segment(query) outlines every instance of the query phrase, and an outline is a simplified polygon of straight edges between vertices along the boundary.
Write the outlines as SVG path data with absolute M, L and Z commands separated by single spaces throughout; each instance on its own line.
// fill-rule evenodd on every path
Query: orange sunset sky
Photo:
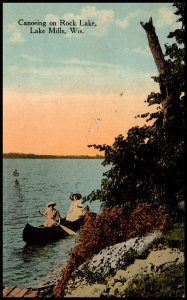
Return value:
M 73 95 L 51 94 L 23 94 L 19 93 L 14 95 L 10 93 L 5 95 L 6 101 L 4 105 L 4 152 L 13 152 L 63 155 L 70 154 L 95 155 L 99 152 L 86 146 L 89 144 L 112 144 L 116 136 L 121 133 L 125 135 L 128 129 L 137 124 L 142 125 L 145 121 L 133 117 L 142 111 L 143 96 L 129 96 L 126 101 L 123 96 L 103 95 Z
M 3 153 L 11 152 L 56 155 L 87 155 L 104 154 L 86 146 L 92 144 L 107 144 L 112 145 L 116 137 L 120 134 L 126 136 L 127 132 L 132 126 L 145 124 L 145 119 L 135 119 L 136 114 L 146 113 L 150 110 L 144 102 L 152 91 L 157 92 L 159 88 L 150 76 L 157 76 L 156 67 L 148 46 L 146 34 L 140 25 L 140 21 L 146 22 L 152 16 L 162 48 L 167 41 L 167 36 L 176 24 L 171 3 L 28 3 L 4 3 L 3 8 L 3 130 Z M 93 22 L 93 26 L 80 28 L 80 20 L 85 22 L 89 20 Z M 63 33 L 50 33 L 49 28 L 50 27 L 63 30 Z M 75 28 L 79 29 L 76 33 L 72 33 L 70 24 L 75 24 Z M 67 25 L 62 28 L 60 20 L 65 20 Z M 38 33 L 39 28 L 44 33 Z

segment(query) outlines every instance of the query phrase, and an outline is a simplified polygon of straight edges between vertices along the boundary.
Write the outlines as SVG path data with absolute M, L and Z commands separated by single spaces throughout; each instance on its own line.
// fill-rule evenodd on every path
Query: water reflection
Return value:
M 17 178 L 15 181 L 15 186 L 19 186 L 19 180 Z
M 30 262 L 35 258 L 45 257 L 49 250 L 50 250 L 51 246 L 53 246 L 56 244 L 52 243 L 51 244 L 43 245 L 30 245 L 26 244 L 23 248 L 22 254 L 22 258 L 25 263 L 29 263 Z
M 23 201 L 25 199 L 23 197 L 22 188 L 18 179 L 16 179 L 15 182 L 15 187 L 14 185 L 15 189 L 16 196 L 17 196 L 19 200 Z

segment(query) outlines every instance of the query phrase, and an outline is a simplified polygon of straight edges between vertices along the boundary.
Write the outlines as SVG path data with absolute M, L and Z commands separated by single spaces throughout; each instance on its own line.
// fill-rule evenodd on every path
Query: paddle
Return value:
M 58 226 L 59 226 L 69 234 L 72 235 L 77 235 L 77 233 L 70 229 L 65 226 L 59 224 Z
M 45 215 L 39 210 L 38 209 L 38 213 L 43 216 Z

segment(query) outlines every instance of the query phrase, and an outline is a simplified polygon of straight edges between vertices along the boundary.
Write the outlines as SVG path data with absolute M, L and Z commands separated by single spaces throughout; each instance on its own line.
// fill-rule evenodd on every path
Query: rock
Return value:
M 122 270 L 118 270 L 116 274 L 113 278 L 115 279 L 113 280 L 124 280 L 122 281 L 126 280 L 126 271 Z
M 172 249 L 168 248 L 163 250 L 151 251 L 151 252 L 148 257 L 144 260 L 136 259 L 134 263 L 126 268 L 126 270 L 118 270 L 113 278 L 114 279 L 123 280 L 121 279 L 125 280 L 124 284 L 120 287 L 119 286 L 119 290 L 120 296 L 122 293 L 122 289 L 124 294 L 126 292 L 125 291 L 133 281 L 136 277 L 136 279 L 146 275 L 152 275 L 156 273 L 157 272 L 158 273 L 162 270 L 167 268 L 172 265 L 177 264 L 183 264 L 184 262 L 184 253 L 179 251 L 178 249 Z M 111 289 L 111 294 L 115 295 L 115 284 Z M 110 284 L 111 280 L 107 283 Z
M 123 268 L 124 268 L 129 264 L 133 262 L 131 259 L 133 258 L 134 260 L 134 254 L 138 255 L 137 256 L 142 254 L 145 250 L 147 250 L 154 240 L 160 238 L 162 233 L 160 231 L 156 231 L 144 237 L 138 237 L 130 239 L 128 241 L 116 244 L 113 246 L 108 247 L 102 250 L 96 255 L 91 259 L 87 266 L 88 270 L 94 273 L 100 273 L 104 275 L 108 274 L 110 272 L 118 267 L 121 267 L 123 262 Z M 79 266 L 79 270 L 83 270 L 83 266 Z
M 110 287 L 114 286 L 114 285 L 116 281 L 114 278 L 110 278 L 112 279 L 108 279 L 108 284 Z
M 125 292 L 135 279 L 139 279 L 148 275 L 154 275 L 175 264 L 184 264 L 184 253 L 177 249 L 170 248 L 153 250 L 148 254 L 141 255 L 147 251 L 155 240 L 161 237 L 161 232 L 157 231 L 150 234 L 145 237 L 138 237 L 115 245 L 102 250 L 96 255 L 86 264 L 81 265 L 78 269 L 82 271 L 82 277 L 74 280 L 74 288 L 69 290 L 65 297 L 96 297 L 117 296 L 121 297 L 125 296 Z M 92 285 L 87 283 L 86 277 L 87 271 L 94 278 L 99 278 L 103 273 L 106 284 L 93 283 Z M 129 260 L 129 256 L 133 258 L 133 262 Z M 110 275 L 112 269 L 114 276 Z M 145 256 L 145 260 L 141 258 Z
M 149 255 L 147 259 L 148 262 L 154 264 L 155 268 L 158 268 L 162 267 L 162 270 L 165 264 L 165 267 L 168 267 L 169 265 L 176 264 L 184 263 L 184 254 L 182 251 L 181 253 L 179 249 L 172 249 L 169 248 L 161 250 L 153 251 L 149 254 Z
M 73 292 L 69 295 L 65 295 L 64 297 L 99 297 L 104 293 L 106 289 L 106 285 L 100 284 L 95 284 L 91 285 L 87 285 L 78 287 L 76 290 L 72 291 Z
M 123 287 L 123 283 L 119 281 L 115 283 L 114 288 L 115 289 L 119 289 L 122 285 Z
M 122 285 L 122 286 L 118 288 L 118 292 L 121 297 L 124 296 L 126 288 L 126 286 Z

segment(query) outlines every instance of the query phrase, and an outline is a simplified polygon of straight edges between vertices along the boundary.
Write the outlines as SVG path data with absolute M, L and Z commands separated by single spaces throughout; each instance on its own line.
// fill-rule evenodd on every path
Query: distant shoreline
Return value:
M 79 155 L 40 155 L 32 154 L 14 153 L 3 153 L 3 158 L 8 159 L 43 159 L 104 159 L 104 156 L 96 155 L 97 156 Z

